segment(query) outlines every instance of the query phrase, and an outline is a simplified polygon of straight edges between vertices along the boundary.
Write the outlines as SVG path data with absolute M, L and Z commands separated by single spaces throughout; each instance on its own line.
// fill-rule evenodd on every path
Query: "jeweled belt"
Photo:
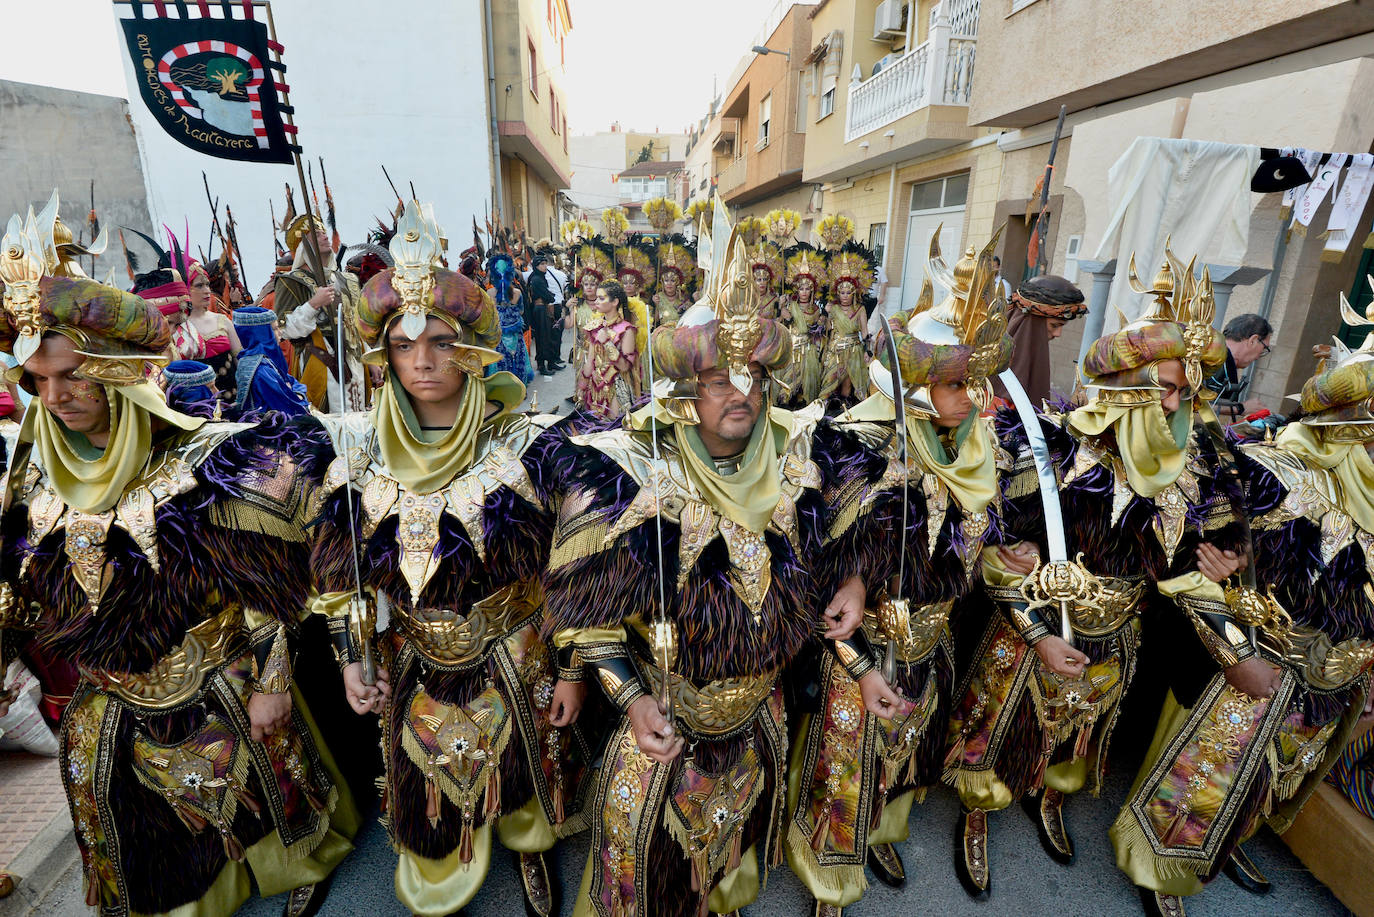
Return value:
M 465 615 L 454 610 L 441 608 L 406 609 L 393 604 L 392 613 L 400 631 L 411 640 L 419 652 L 434 663 L 444 666 L 461 666 L 481 659 L 491 644 L 523 626 L 543 605 L 543 590 L 537 581 L 519 581 L 503 588 L 471 606 Z
M 720 679 L 697 685 L 690 680 L 674 674 L 669 675 L 669 690 L 674 714 L 690 732 L 701 736 L 722 736 L 736 731 L 751 721 L 759 707 L 771 695 L 777 679 L 777 670 L 772 670 L 763 674 Z M 660 668 L 641 659 L 640 665 L 655 697 L 662 696 L 663 673 Z
M 922 660 L 933 650 L 946 630 L 948 620 L 954 604 L 952 599 L 905 609 L 901 603 L 884 600 L 865 610 L 864 626 L 870 638 L 881 643 L 894 642 L 897 649 L 897 658 L 906 664 Z
M 146 672 L 138 673 L 113 672 L 81 665 L 80 672 L 83 679 L 98 689 L 115 695 L 135 705 L 157 709 L 170 709 L 195 697 L 210 674 L 219 667 L 241 655 L 248 647 L 238 607 L 232 606 L 189 629 L 181 643 Z

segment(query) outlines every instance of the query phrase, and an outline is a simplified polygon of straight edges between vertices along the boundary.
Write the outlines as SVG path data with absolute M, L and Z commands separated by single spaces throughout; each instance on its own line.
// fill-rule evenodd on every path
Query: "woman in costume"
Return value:
M 822 376 L 822 354 L 825 338 L 825 315 L 820 305 L 820 297 L 828 279 L 825 256 L 808 243 L 799 243 L 786 251 L 786 277 L 787 293 L 781 304 L 785 324 L 789 327 L 792 346 L 791 361 L 785 370 L 778 395 L 779 403 L 797 406 L 808 404 L 820 397 Z
M 1205 583 L 1185 599 L 1190 614 L 1205 615 L 1222 608 L 1253 634 L 1254 650 L 1269 680 L 1262 690 L 1239 691 L 1223 673 L 1203 673 L 1203 689 L 1175 685 L 1165 703 L 1154 739 L 1128 799 L 1111 830 L 1118 865 L 1140 889 L 1147 914 L 1184 915 L 1183 897 L 1196 894 L 1220 871 L 1254 893 L 1267 891 L 1270 885 L 1239 847 L 1266 822 L 1279 833 L 1285 831 L 1340 754 L 1358 719 L 1368 710 L 1374 650 L 1374 601 L 1371 597 L 1374 536 L 1374 413 L 1374 338 L 1372 334 L 1354 354 L 1339 345 L 1302 389 L 1300 418 L 1282 429 L 1272 441 L 1242 445 L 1237 456 L 1246 488 L 1254 542 L 1254 585 Z M 1342 295 L 1342 315 L 1354 328 L 1374 323 L 1349 308 Z
M 619 418 L 639 399 L 641 392 L 640 337 L 644 335 L 641 323 L 635 322 L 630 301 L 623 287 L 617 281 L 605 281 L 597 286 L 593 313 L 585 327 L 584 361 L 578 369 L 575 400 L 580 408 L 602 418 Z
M 857 400 L 867 389 L 866 369 L 868 360 L 865 342 L 868 321 L 867 302 L 875 277 L 876 260 L 871 252 L 857 243 L 847 240 L 839 250 L 831 252 L 828 263 L 831 296 L 827 302 L 828 332 L 823 359 L 823 375 L 820 388 L 820 398 L 837 397 L 846 402 Z
M 11 648 L 31 635 L 79 668 L 82 680 L 64 715 L 60 765 L 82 861 L 86 903 L 105 915 L 172 912 L 229 917 L 249 895 L 255 883 L 264 896 L 290 891 L 285 913 L 299 917 L 319 910 L 331 870 L 349 851 L 358 819 L 294 693 L 289 639 L 296 631 L 308 589 L 308 497 L 321 482 L 328 442 L 316 426 L 287 430 L 281 422 L 247 428 L 207 421 L 172 410 L 146 374 L 164 353 L 171 334 L 159 311 L 138 297 L 87 279 L 50 276 L 57 264 L 48 216 L 24 225 L 14 216 L 0 248 L 0 276 L 5 286 L 0 348 L 17 355 L 16 377 L 36 395 L 14 467 L 20 486 L 2 521 L 6 535 L 0 555 L 0 666 L 9 662 Z
M 1082 368 L 1094 397 L 1070 412 L 1023 415 L 1006 409 L 996 417 L 999 438 L 1012 463 L 1002 482 L 1001 521 L 1005 546 L 983 552 L 985 591 L 1001 608 L 982 635 L 971 668 L 962 680 L 949 726 L 945 779 L 959 794 L 962 805 L 956 836 L 956 873 L 970 895 L 982 897 L 991 891 L 988 815 L 1021 799 L 1050 858 L 1067 865 L 1076 853 L 1063 811 L 1067 795 L 1101 789 L 1107 753 L 1125 694 L 1136 677 L 1143 617 L 1155 628 L 1186 613 L 1201 643 L 1182 633 L 1170 642 L 1171 666 L 1199 673 L 1219 664 L 1241 685 L 1253 679 L 1252 651 L 1223 607 L 1194 615 L 1181 598 L 1239 569 L 1240 533 L 1213 443 L 1195 432 L 1198 386 L 1226 354 L 1225 343 L 1211 325 L 1214 307 L 1209 284 L 1171 256 L 1151 287 L 1143 287 L 1131 271 L 1132 289 L 1154 296 L 1143 317 L 1092 343 Z M 1038 474 L 1028 423 L 1034 423 L 1056 473 Z M 1062 525 L 1049 525 L 1045 505 L 1063 506 Z M 1203 545 L 1217 547 L 1218 564 L 1204 560 Z
M 411 202 L 390 247 L 396 266 L 370 280 L 359 308 L 359 330 L 371 363 L 387 369 L 372 412 L 325 417 L 337 454 L 324 484 L 320 531 L 313 557 L 317 594 L 311 611 L 328 617 L 349 701 L 358 714 L 376 710 L 384 716 L 385 808 L 389 833 L 399 856 L 394 883 L 399 900 L 413 915 L 447 915 L 466 906 L 487 876 L 495 838 L 516 854 L 529 915 L 547 917 L 559 913 L 557 885 L 543 857 L 571 823 L 583 752 L 574 729 L 551 727 L 555 681 L 550 651 L 540 637 L 543 601 L 538 575 L 545 565 L 552 522 L 549 489 L 539 456 L 557 437 L 517 410 L 525 389 L 510 373 L 484 374 L 499 358 L 500 320 L 490 300 L 465 276 L 436 266 L 438 245 L 433 226 Z M 390 624 L 374 634 L 380 616 Z
M 561 508 L 546 578 L 551 628 L 564 678 L 593 678 L 619 712 L 596 787 L 590 855 L 575 915 L 656 917 L 734 911 L 756 899 L 763 869 L 780 862 L 787 744 L 779 674 L 822 623 L 825 595 L 859 622 L 864 585 L 841 561 L 830 564 L 831 578 L 844 578 L 841 590 L 819 575 L 828 487 L 840 485 L 853 463 L 832 434 L 822 437 L 819 406 L 798 415 L 769 405 L 769 375 L 787 364 L 790 339 L 779 325 L 758 315 L 743 242 L 732 236 L 703 300 L 653 338 L 656 372 L 674 385 L 672 396 L 649 404 L 624 422 L 574 437 L 555 454 Z
M 793 757 L 787 845 L 789 865 L 814 896 L 816 917 L 839 917 L 843 907 L 859 902 L 866 888 L 865 862 L 884 883 L 897 888 L 905 883 L 904 867 L 894 844 L 906 839 L 910 806 L 942 778 L 946 730 L 955 678 L 950 616 L 973 587 L 982 546 L 992 526 L 990 514 L 998 493 L 997 444 L 990 420 L 979 415 L 992 396 L 987 379 L 1007 367 L 1013 346 L 1006 330 L 1006 303 L 997 297 L 984 301 L 993 272 L 990 245 L 978 261 L 959 262 L 951 274 L 938 259 L 927 268 L 952 290 L 947 300 L 932 308 L 930 279 L 912 315 L 901 317 L 903 331 L 892 332 L 901 375 L 904 431 L 894 436 L 895 390 L 886 349 L 870 369 L 873 395 L 837 418 L 837 424 L 872 448 L 883 473 L 858 504 L 860 518 L 831 550 L 841 556 L 871 556 L 864 579 L 872 585 L 862 631 L 904 702 L 894 715 L 884 719 L 866 712 L 861 683 L 834 660 L 822 656 L 819 674 L 821 708 L 803 720 Z M 903 442 L 912 460 L 904 469 L 899 450 Z
M 604 281 L 615 279 L 614 248 L 595 237 L 580 243 L 575 250 L 575 282 L 579 292 L 567 304 L 567 313 L 573 326 L 573 342 L 568 363 L 574 367 L 580 368 L 585 360 L 587 341 L 585 330 L 593 318 L 598 285 Z
M 491 372 L 511 372 L 523 385 L 528 385 L 534 377 L 525 343 L 525 305 L 521 288 L 514 282 L 515 272 L 513 259 L 506 252 L 496 252 L 487 261 L 487 275 L 492 283 L 490 289 L 501 323 L 502 334 L 498 349 L 502 356 Z
M 132 291 L 158 309 L 170 327 L 171 335 L 167 355 L 172 360 L 201 360 L 205 354 L 205 342 L 196 325 L 188 321 L 190 309 L 190 294 L 183 274 L 173 266 L 173 257 L 149 236 L 135 230 L 129 230 L 146 241 L 157 257 L 155 268 L 136 275 L 139 259 L 124 246 L 126 264 L 133 283 Z M 120 236 L 122 245 L 125 239 L 121 230 Z M 171 243 L 178 246 L 174 237 Z
M 755 295 L 760 305 L 760 313 L 763 318 L 779 319 L 780 293 L 785 269 L 781 250 L 776 244 L 768 240 L 761 240 L 751 248 L 751 276 L 755 289 Z
M 243 349 L 230 316 L 211 309 L 212 295 L 209 274 L 200 262 L 190 258 L 185 248 L 177 244 L 169 229 L 168 236 L 172 241 L 173 265 L 187 282 L 190 310 L 186 323 L 193 325 L 204 343 L 204 352 L 197 358 L 212 367 L 216 374 L 216 386 L 222 398 L 232 403 L 236 397 L 235 367 L 237 354 Z
M 288 416 L 297 416 L 311 412 L 305 385 L 290 375 L 276 328 L 276 315 L 271 309 L 248 307 L 233 310 L 233 322 L 242 347 L 237 359 L 234 408 L 238 416 L 258 416 L 265 412 L 276 411 Z
M 653 309 L 653 326 L 675 324 L 680 316 L 693 303 L 688 279 L 694 278 L 696 262 L 695 247 L 679 234 L 674 234 L 657 245 L 659 288 L 652 297 Z

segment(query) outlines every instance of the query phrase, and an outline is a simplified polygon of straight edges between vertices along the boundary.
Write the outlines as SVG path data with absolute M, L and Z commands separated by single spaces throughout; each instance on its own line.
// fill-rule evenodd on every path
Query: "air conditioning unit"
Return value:
M 876 8 L 875 15 L 873 38 L 877 40 L 883 40 L 887 38 L 889 33 L 902 32 L 902 3 L 898 0 L 882 0 Z

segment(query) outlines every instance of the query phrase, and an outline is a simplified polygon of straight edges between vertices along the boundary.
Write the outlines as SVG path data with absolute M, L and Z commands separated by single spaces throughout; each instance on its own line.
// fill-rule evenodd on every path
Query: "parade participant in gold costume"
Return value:
M 1136 675 L 1142 618 L 1154 625 L 1186 614 L 1203 643 L 1237 686 L 1253 685 L 1262 666 L 1223 606 L 1198 616 L 1180 597 L 1240 568 L 1238 524 L 1209 435 L 1194 430 L 1201 379 L 1225 358 L 1225 344 L 1210 324 L 1214 309 L 1209 282 L 1171 256 L 1149 288 L 1139 284 L 1132 269 L 1132 287 L 1153 297 L 1143 317 L 1094 342 L 1082 365 L 1092 398 L 1078 409 L 1036 415 L 1028 400 L 997 416 L 999 438 L 1013 462 L 1002 482 L 1002 547 L 984 549 L 983 570 L 987 593 L 1001 606 L 978 643 L 974 664 L 960 686 L 950 724 L 946 779 L 958 791 L 963 805 L 956 834 L 956 872 L 971 896 L 991 890 L 988 815 L 1020 799 L 1036 823 L 1042 844 L 1056 862 L 1071 863 L 1076 852 L 1062 812 L 1066 797 L 1082 790 L 1097 793 L 1107 766 L 1106 756 L 1124 696 Z M 1199 667 L 1212 664 L 1189 637 L 1175 652 L 1195 649 Z
M 584 327 L 584 361 L 577 369 L 575 401 L 580 408 L 600 418 L 617 418 L 628 412 L 643 392 L 641 355 L 648 338 L 646 317 L 633 311 L 634 304 L 617 281 L 605 281 L 597 286 L 592 315 Z
M 770 376 L 788 362 L 790 340 L 778 323 L 758 317 L 743 242 L 729 234 L 712 246 L 720 255 L 703 297 L 673 328 L 659 327 L 653 338 L 654 373 L 669 391 L 620 424 L 574 437 L 557 458 L 561 506 L 546 579 L 552 632 L 564 671 L 585 671 L 619 712 L 596 789 L 591 851 L 575 914 L 652 916 L 734 912 L 756 899 L 765 869 L 781 860 L 787 743 L 779 672 L 821 625 L 829 596 L 831 612 L 857 626 L 862 607 L 863 581 L 836 562 L 822 575 L 824 492 L 849 469 L 833 433 L 821 434 L 819 408 L 796 414 L 770 406 Z M 872 662 L 852 651 L 856 677 Z
M 653 294 L 653 323 L 655 327 L 661 324 L 673 325 L 693 301 L 689 282 L 695 278 L 696 258 L 695 247 L 678 233 L 659 243 L 657 249 L 658 271 L 658 291 Z
M 1175 672 L 1153 744 L 1111 832 L 1119 867 L 1139 886 L 1147 915 L 1183 916 L 1183 896 L 1196 894 L 1221 870 L 1248 890 L 1264 893 L 1270 886 L 1238 846 L 1266 822 L 1280 833 L 1288 827 L 1341 752 L 1358 719 L 1369 710 L 1370 667 L 1374 662 L 1374 599 L 1370 599 L 1374 540 L 1374 462 L 1370 458 L 1374 445 L 1374 338 L 1372 334 L 1354 354 L 1339 345 L 1302 389 L 1300 418 L 1282 429 L 1273 441 L 1245 444 L 1237 455 L 1253 529 L 1255 570 L 1252 583 L 1205 583 L 1180 599 L 1191 615 L 1228 614 L 1252 632 L 1262 677 L 1259 685 L 1240 687 L 1226 673 L 1203 673 L 1184 680 Z M 1374 321 L 1353 311 L 1342 297 L 1342 316 L 1351 327 L 1370 326 Z
M 885 473 L 856 505 L 860 518 L 831 550 L 844 554 L 876 554 L 881 562 L 867 572 L 871 589 L 862 630 L 885 663 L 884 672 L 903 699 L 887 719 L 868 713 L 866 679 L 883 678 L 875 671 L 857 680 L 833 660 L 821 657 L 821 709 L 802 720 L 800 743 L 793 753 L 787 843 L 789 864 L 816 899 L 816 917 L 839 917 L 842 908 L 858 901 L 866 889 L 865 861 L 881 881 L 896 888 L 905 882 L 905 870 L 894 844 L 905 839 L 911 805 L 941 779 L 947 723 L 955 680 L 950 615 L 972 588 L 998 487 L 997 444 L 990 421 L 979 414 L 992 398 L 988 378 L 1007 367 L 1013 346 L 1006 332 L 1006 305 L 991 284 L 993 240 L 978 260 L 966 258 L 950 271 L 937 256 L 928 269 L 951 293 L 933 308 L 930 279 L 913 314 L 898 317 L 903 330 L 893 333 L 903 401 L 903 429 L 896 430 L 891 355 L 885 348 L 870 369 L 871 397 L 837 418 L 838 424 L 876 450 Z
M 86 903 L 105 915 L 168 913 L 228 916 L 256 889 L 265 896 L 288 892 L 286 917 L 313 914 L 321 906 L 333 867 L 349 852 L 357 817 L 293 685 L 291 649 L 307 594 L 309 497 L 321 479 L 329 447 L 319 426 L 275 419 L 256 426 L 208 422 L 173 410 L 147 375 L 161 361 L 171 333 L 158 309 L 134 295 L 86 279 L 53 276 L 59 262 L 52 238 L 53 213 L 12 219 L 0 247 L 0 278 L 5 284 L 0 346 L 19 360 L 9 373 L 34 395 L 12 459 L 0 556 L 0 664 L 9 663 L 11 648 L 30 635 L 80 671 L 80 682 L 64 713 L 60 763 L 83 867 Z
M 785 268 L 781 250 L 775 243 L 765 239 L 760 241 L 750 248 L 751 276 L 762 317 L 775 320 L 779 318 L 780 294 L 784 277 Z
M 807 243 L 800 243 L 786 251 L 786 293 L 780 304 L 783 323 L 789 328 L 792 347 L 790 361 L 782 374 L 780 389 L 777 395 L 779 403 L 796 406 L 808 404 L 820 397 L 822 374 L 822 353 L 825 341 L 825 315 L 819 301 L 828 281 L 826 257 Z
M 538 461 L 543 423 L 517 412 L 525 389 L 510 373 L 483 374 L 499 357 L 500 320 L 490 299 L 465 276 L 439 267 L 437 227 L 411 202 L 389 247 L 396 266 L 375 276 L 363 291 L 357 321 L 369 364 L 385 367 L 386 379 L 371 413 L 325 418 L 337 450 L 323 489 L 322 523 L 312 562 L 318 594 L 313 610 L 328 617 L 351 706 L 358 712 L 379 711 L 384 718 L 385 806 L 391 839 L 399 855 L 394 884 L 399 901 L 414 915 L 445 915 L 459 910 L 474 897 L 488 874 L 495 838 L 516 854 L 528 912 L 536 917 L 558 914 L 558 888 L 544 857 L 561 832 L 572 829 L 578 781 L 575 729 L 555 728 L 554 673 L 549 650 L 541 639 L 543 596 L 539 581 L 552 524 L 548 486 Z M 374 639 L 377 620 L 390 622 Z
M 586 338 L 585 329 L 595 313 L 594 304 L 597 299 L 597 287 L 602 281 L 615 279 L 614 249 L 596 236 L 579 243 L 574 250 L 574 280 L 578 293 L 567 302 L 567 314 L 572 325 L 573 340 L 568 363 L 576 369 L 584 363 L 586 352 Z
M 819 398 L 837 397 L 846 401 L 858 400 L 867 389 L 866 367 L 868 358 L 865 343 L 870 292 L 875 282 L 876 259 L 867 248 L 847 240 L 841 248 L 831 252 L 828 264 L 830 291 L 827 307 L 829 331 L 823 358 L 823 373 Z
M 370 395 L 370 383 L 361 361 L 361 343 L 356 336 L 356 313 L 360 288 L 355 274 L 335 269 L 331 237 L 319 217 L 301 214 L 286 227 L 286 242 L 293 259 L 291 269 L 275 279 L 273 307 L 279 319 L 282 336 L 290 342 L 293 351 L 292 374 L 306 385 L 310 402 L 317 410 L 339 413 L 366 409 Z M 313 232 L 324 280 L 314 274 L 306 235 Z M 344 354 L 337 354 L 337 322 L 342 304 Z M 340 388 L 340 372 L 344 382 Z

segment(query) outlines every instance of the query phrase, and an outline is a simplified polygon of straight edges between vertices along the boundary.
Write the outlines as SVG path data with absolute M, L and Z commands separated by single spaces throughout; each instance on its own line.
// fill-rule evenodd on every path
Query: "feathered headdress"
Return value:
M 795 235 L 801 224 L 801 216 L 796 210 L 774 209 L 767 214 L 764 218 L 765 227 L 764 232 L 768 239 L 781 248 L 787 247 L 793 240 Z
M 629 229 L 629 221 L 623 208 L 616 206 L 604 209 L 601 216 L 606 238 L 614 245 L 620 245 Z
M 861 299 L 869 293 L 876 281 L 876 257 L 870 249 L 850 240 L 844 244 L 838 252 L 832 253 L 829 259 L 829 272 L 832 289 L 840 283 L 847 281 L 854 284 L 858 292 L 856 299 Z
M 786 250 L 786 286 L 793 291 L 803 279 L 810 279 L 814 286 L 815 295 L 819 296 L 828 283 L 829 278 L 826 254 L 803 242 L 797 244 Z
M 688 225 L 694 227 L 700 227 L 704 218 L 704 225 L 709 229 L 713 222 L 714 202 L 713 198 L 702 198 L 694 201 L 687 207 L 684 213 L 684 218 Z
M 785 269 L 782 252 L 774 242 L 763 239 L 749 248 L 751 272 L 762 268 L 768 272 L 770 285 L 776 284 L 782 281 Z
M 685 287 L 688 281 L 695 278 L 696 254 L 692 245 L 680 234 L 674 234 L 659 243 L 657 252 L 660 280 L 670 274 L 677 275 L 679 284 Z
M 740 218 L 736 223 L 734 228 L 749 249 L 753 249 L 766 229 L 766 223 L 762 218 L 748 216 Z
M 676 202 L 666 197 L 658 197 L 646 201 L 643 205 L 643 212 L 646 219 L 660 237 L 666 235 L 673 224 L 682 218 L 682 210 Z
M 646 295 L 652 291 L 657 278 L 654 264 L 655 258 L 655 246 L 635 236 L 626 243 L 615 247 L 616 277 L 623 282 L 628 277 L 635 281 L 638 292 Z
M 616 278 L 614 248 L 599 237 L 591 237 L 575 248 L 574 252 L 575 274 L 574 282 L 580 290 L 585 279 L 589 276 L 594 277 L 597 283 Z
M 560 235 L 565 245 L 575 245 L 593 237 L 595 233 L 591 224 L 585 219 L 565 220 L 560 226 Z
M 837 251 L 854 237 L 855 229 L 854 222 L 847 217 L 837 214 L 833 214 L 822 219 L 815 231 L 817 236 L 821 241 L 822 247 L 831 252 Z

